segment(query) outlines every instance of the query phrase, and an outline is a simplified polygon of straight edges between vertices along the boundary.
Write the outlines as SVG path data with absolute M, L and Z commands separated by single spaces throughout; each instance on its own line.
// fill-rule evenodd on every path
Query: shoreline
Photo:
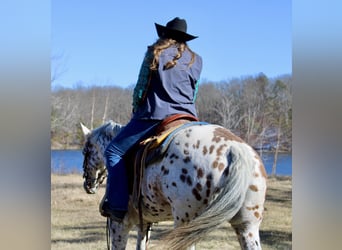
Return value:
M 73 147 L 64 148 L 60 147 L 51 147 L 50 150 L 53 151 L 71 150 L 81 150 L 83 149 L 77 146 L 75 146 Z M 275 153 L 275 150 L 262 150 L 263 153 Z M 292 151 L 278 151 L 278 153 L 283 153 L 292 154 Z M 261 151 L 253 148 L 259 155 Z

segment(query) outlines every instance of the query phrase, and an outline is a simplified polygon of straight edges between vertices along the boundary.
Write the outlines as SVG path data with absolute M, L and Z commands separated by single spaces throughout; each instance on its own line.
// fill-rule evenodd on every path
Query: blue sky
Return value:
M 203 58 L 203 68 L 201 76 L 202 81 L 224 81 L 236 77 L 255 75 L 261 72 L 271 77 L 292 73 L 292 44 L 291 1 L 287 0 L 212 1 L 176 0 L 165 2 L 153 0 L 149 1 L 116 1 L 102 0 L 98 1 L 84 0 L 52 0 L 51 46 L 52 51 L 51 72 L 57 69 L 63 72 L 52 84 L 61 86 L 70 87 L 82 84 L 86 86 L 93 85 L 115 85 L 123 87 L 135 85 L 143 56 L 147 47 L 157 39 L 154 22 L 164 25 L 176 16 L 187 19 L 189 33 L 200 37 L 189 42 L 189 46 Z

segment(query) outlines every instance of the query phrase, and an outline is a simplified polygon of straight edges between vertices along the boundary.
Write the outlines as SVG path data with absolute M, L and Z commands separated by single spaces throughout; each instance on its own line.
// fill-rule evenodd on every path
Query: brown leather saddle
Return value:
M 129 191 L 133 198 L 133 203 L 136 208 L 140 207 L 139 206 L 141 183 L 142 177 L 145 169 L 147 160 L 150 162 L 157 158 L 159 154 L 157 149 L 162 142 L 176 129 L 182 125 L 199 120 L 195 117 L 191 115 L 185 114 L 177 114 L 168 117 L 161 122 L 156 129 L 155 135 L 152 136 L 144 140 L 137 145 L 132 148 L 124 157 L 126 162 L 129 187 Z M 132 164 L 134 167 L 133 169 Z

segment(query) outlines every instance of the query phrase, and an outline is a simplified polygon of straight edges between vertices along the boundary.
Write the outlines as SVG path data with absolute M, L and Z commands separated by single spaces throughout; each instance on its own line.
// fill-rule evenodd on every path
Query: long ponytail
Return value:
M 189 67 L 193 64 L 195 57 L 195 52 L 191 51 L 187 44 L 183 42 L 177 42 L 176 40 L 172 39 L 168 38 L 170 39 L 161 39 L 157 40 L 157 42 L 152 45 L 154 58 L 153 59 L 150 68 L 152 70 L 156 70 L 158 69 L 159 61 L 159 57 L 163 50 L 164 50 L 174 45 L 177 48 L 178 52 L 174 57 L 173 59 L 169 61 L 164 65 L 163 66 L 164 69 L 169 69 L 173 67 L 177 64 L 178 59 L 182 56 L 183 52 L 187 49 L 190 51 L 191 55 L 191 59 L 188 65 Z

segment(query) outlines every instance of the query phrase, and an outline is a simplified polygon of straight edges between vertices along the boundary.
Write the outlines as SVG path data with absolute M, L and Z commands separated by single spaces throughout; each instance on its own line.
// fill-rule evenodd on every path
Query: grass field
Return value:
M 87 195 L 83 189 L 83 180 L 81 175 L 57 175 L 53 174 L 51 177 L 51 249 L 58 250 L 87 250 L 106 249 L 106 236 L 105 231 L 106 219 L 99 214 L 98 209 L 98 205 L 104 193 L 104 187 L 103 185 L 95 195 Z M 292 208 L 292 180 L 289 178 L 273 178 L 268 180 L 268 186 L 263 223 L 262 223 L 260 232 L 261 242 L 263 249 L 292 249 L 292 216 L 291 212 Z M 196 245 L 196 249 L 240 249 L 235 234 L 228 223 L 224 223 L 216 230 L 211 233 L 202 241 Z M 154 237 L 154 234 L 172 226 L 171 222 L 163 222 L 154 225 L 152 229 L 149 249 L 163 249 L 158 239 Z M 135 249 L 136 233 L 132 231 L 129 237 L 129 241 L 126 249 L 130 250 Z

